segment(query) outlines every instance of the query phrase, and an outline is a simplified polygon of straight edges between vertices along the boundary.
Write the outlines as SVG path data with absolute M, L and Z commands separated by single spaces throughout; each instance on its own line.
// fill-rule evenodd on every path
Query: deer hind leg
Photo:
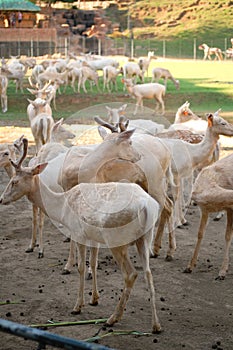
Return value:
M 70 247 L 68 259 L 66 264 L 63 270 L 62 274 L 70 274 L 73 266 L 75 265 L 76 259 L 76 244 L 72 239 L 70 242 Z
M 128 300 L 135 281 L 137 277 L 137 273 L 130 260 L 128 252 L 128 246 L 124 246 L 122 247 L 111 248 L 112 254 L 120 268 L 123 276 L 124 276 L 124 286 L 122 294 L 120 299 L 115 309 L 113 314 L 109 317 L 106 323 L 106 325 L 110 326 L 119 321 L 123 315 L 124 309 Z
M 147 281 L 148 286 L 150 293 L 150 297 L 152 313 L 152 332 L 155 333 L 159 333 L 161 330 L 161 326 L 157 315 L 155 301 L 155 291 L 154 287 L 153 278 L 149 264 L 149 245 L 144 236 L 137 240 L 136 244 L 139 255 L 141 259 L 144 272 L 146 281 Z
M 97 283 L 97 274 L 98 256 L 98 248 L 94 247 L 91 247 L 90 254 L 90 265 L 92 273 L 92 294 L 90 302 L 90 305 L 94 306 L 98 305 L 99 293 L 98 294 Z
M 229 251 L 232 239 L 233 233 L 233 211 L 232 209 L 228 209 L 227 212 L 227 225 L 225 235 L 225 249 L 224 256 L 221 268 L 219 272 L 219 274 L 217 278 L 218 279 L 222 280 L 225 279 L 226 273 L 228 271 L 229 263 Z
M 82 78 L 82 87 L 84 92 L 87 93 L 86 84 L 86 79 Z
M 86 246 L 76 243 L 77 244 L 78 252 L 78 268 L 80 280 L 79 287 L 79 289 L 76 303 L 73 309 L 72 314 L 80 314 L 81 312 L 81 310 L 84 305 L 84 295 L 85 279 L 85 275 L 86 255 Z
M 165 111 L 164 100 L 163 102 L 162 96 L 157 96 L 155 97 L 156 101 L 160 104 L 158 105 L 157 103 L 156 106 L 155 111 L 156 113 L 159 109 L 159 105 L 160 105 L 161 109 L 161 114 L 163 115 Z
M 153 246 L 153 253 L 152 257 L 158 257 L 161 246 L 162 238 L 166 223 L 168 223 L 169 237 L 169 249 L 167 253 L 166 260 L 172 260 L 172 255 L 173 253 L 176 249 L 176 243 L 174 234 L 174 230 L 172 217 L 173 205 L 171 200 L 167 197 L 166 196 L 165 203 L 162 204 L 163 206 L 159 220 L 158 226 Z
M 1 101 L 2 111 L 3 113 L 7 112 L 7 95 L 2 95 L 1 97 Z
M 191 273 L 195 266 L 196 266 L 197 262 L 198 255 L 200 248 L 203 236 L 207 225 L 208 219 L 208 212 L 203 210 L 202 209 L 201 215 L 201 219 L 198 232 L 198 237 L 194 251 L 192 258 L 187 267 L 184 271 L 186 273 Z
M 38 258 L 42 258 L 44 257 L 43 246 L 43 235 L 44 219 L 45 215 L 43 211 L 40 208 L 39 211 L 39 251 Z

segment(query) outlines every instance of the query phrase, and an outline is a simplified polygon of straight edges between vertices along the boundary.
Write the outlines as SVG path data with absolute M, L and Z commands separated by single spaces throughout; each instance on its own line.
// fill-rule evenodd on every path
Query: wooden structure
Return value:
M 57 30 L 54 28 L 0 28 L 0 53 L 1 57 L 8 57 L 17 55 L 38 56 L 43 55 L 48 53 L 52 54 L 56 51 L 57 41 Z

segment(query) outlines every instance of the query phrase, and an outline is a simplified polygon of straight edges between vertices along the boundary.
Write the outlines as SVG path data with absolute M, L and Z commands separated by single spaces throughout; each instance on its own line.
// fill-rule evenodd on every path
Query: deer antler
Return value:
M 98 124 L 107 128 L 111 130 L 112 133 L 116 133 L 118 132 L 118 128 L 115 126 L 114 126 L 111 124 L 101 119 L 100 117 L 96 116 L 95 115 L 94 119 Z
M 126 117 L 122 116 L 119 118 L 119 122 L 118 125 L 120 129 L 120 132 L 126 131 L 129 124 L 129 119 L 125 120 L 125 118 Z
M 16 169 L 20 169 L 20 168 L 22 164 L 22 163 L 26 157 L 27 153 L 28 145 L 28 139 L 24 138 L 22 139 L 23 147 L 23 153 L 21 157 L 18 162 L 19 163 L 16 163 L 11 160 L 11 161 L 12 167 L 13 165 Z
M 24 134 L 22 135 L 17 139 L 15 140 L 13 144 L 16 149 L 17 149 L 19 153 L 21 153 L 22 145 L 23 147 L 23 142 Z

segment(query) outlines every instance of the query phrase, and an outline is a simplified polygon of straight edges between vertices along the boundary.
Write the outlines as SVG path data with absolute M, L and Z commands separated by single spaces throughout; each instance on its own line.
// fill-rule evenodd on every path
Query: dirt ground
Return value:
M 138 272 L 138 276 L 122 320 L 110 329 L 102 329 L 98 335 L 107 335 L 99 340 L 99 344 L 120 350 L 141 350 L 145 349 L 172 350 L 186 349 L 199 350 L 218 349 L 233 350 L 233 300 L 232 296 L 233 276 L 232 263 L 225 281 L 216 280 L 223 256 L 224 242 L 225 218 L 217 222 L 213 220 L 214 214 L 210 217 L 208 229 L 204 238 L 197 267 L 192 274 L 184 274 L 183 271 L 191 257 L 196 240 L 199 217 L 199 209 L 192 205 L 187 212 L 188 226 L 176 229 L 177 249 L 173 262 L 166 262 L 164 259 L 168 245 L 168 236 L 164 236 L 160 257 L 150 261 L 156 290 L 156 303 L 158 315 L 163 329 L 162 334 L 116 335 L 121 331 L 151 332 L 151 314 L 148 290 L 145 284 L 141 265 L 135 250 L 131 249 L 131 258 Z M 53 225 L 47 217 L 45 222 L 44 241 L 45 252 L 43 259 L 38 259 L 38 249 L 31 253 L 24 253 L 30 242 L 32 219 L 31 205 L 25 197 L 8 206 L 0 206 L 0 274 L 1 278 L 0 291 L 0 302 L 10 301 L 15 303 L 0 304 L 0 318 L 27 325 L 52 322 L 87 320 L 105 318 L 111 314 L 118 300 L 123 284 L 121 275 L 111 256 L 110 252 L 104 249 L 100 251 L 98 273 L 98 286 L 100 293 L 99 305 L 95 307 L 88 305 L 91 289 L 91 281 L 87 279 L 85 288 L 86 302 L 82 314 L 74 316 L 71 312 L 76 300 L 78 284 L 78 273 L 75 267 L 70 275 L 62 275 L 62 270 L 68 256 L 69 244 L 64 242 L 64 237 Z M 68 337 L 84 340 L 94 336 L 100 330 L 101 324 L 58 327 L 49 327 L 48 331 Z M 37 343 L 10 335 L 1 332 L 0 339 L 0 350 L 31 350 L 37 348 Z M 0 169 L 0 194 L 9 181 L 4 171 Z M 53 349 L 48 345 L 45 349 Z

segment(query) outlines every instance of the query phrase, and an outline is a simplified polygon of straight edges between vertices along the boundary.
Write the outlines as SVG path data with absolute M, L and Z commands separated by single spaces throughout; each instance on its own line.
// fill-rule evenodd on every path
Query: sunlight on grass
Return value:
M 220 62 L 216 61 L 165 59 L 159 57 L 152 60 L 149 71 L 149 77 L 146 73 L 146 82 L 151 82 L 152 68 L 157 67 L 167 68 L 175 78 L 180 80 L 180 89 L 176 90 L 174 84 L 170 81 L 168 81 L 165 99 L 166 112 L 173 121 L 177 108 L 187 100 L 190 102 L 194 110 L 202 115 L 207 112 L 212 112 L 220 108 L 226 113 L 233 112 L 233 61 L 227 61 Z M 62 117 L 67 118 L 73 114 L 84 108 L 104 103 L 122 102 L 123 103 L 136 103 L 123 89 L 123 85 L 121 81 L 122 76 L 118 76 L 118 92 L 113 91 L 110 95 L 107 91 L 102 92 L 103 83 L 100 75 L 100 85 L 101 93 L 98 93 L 95 87 L 93 93 L 89 92 L 89 86 L 87 87 L 88 93 L 74 93 L 71 87 L 68 88 L 65 94 L 57 95 L 57 111 L 53 111 L 53 115 L 57 119 Z M 19 92 L 15 93 L 15 85 L 10 80 L 8 91 L 8 112 L 4 114 L 0 112 L 0 119 L 12 121 L 23 120 L 26 124 L 28 121 L 26 110 L 28 103 L 28 98 L 33 99 L 32 95 L 25 88 L 29 86 L 27 78 L 24 83 L 24 93 Z M 127 62 L 128 57 L 119 56 L 117 58 L 121 66 Z M 144 105 L 154 109 L 154 101 L 146 99 Z M 160 83 L 164 83 L 161 79 Z

